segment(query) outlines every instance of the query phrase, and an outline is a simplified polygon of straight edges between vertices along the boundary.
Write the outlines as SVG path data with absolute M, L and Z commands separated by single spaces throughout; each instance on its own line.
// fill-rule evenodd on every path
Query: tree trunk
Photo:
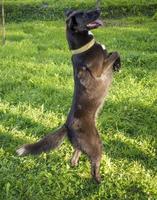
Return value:
M 2 11 L 2 45 L 5 45 L 6 34 L 5 31 L 5 21 L 4 8 L 4 0 L 2 0 L 2 9 L 1 7 Z

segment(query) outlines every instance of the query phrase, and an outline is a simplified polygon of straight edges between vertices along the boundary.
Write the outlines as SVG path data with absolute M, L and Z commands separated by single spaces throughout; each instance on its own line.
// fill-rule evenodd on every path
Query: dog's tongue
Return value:
M 99 26 L 103 26 L 103 22 L 99 19 L 98 18 L 95 22 L 95 23 L 101 25 Z
M 89 28 L 93 28 L 96 27 L 104 25 L 102 24 L 104 23 L 100 20 L 98 19 L 94 21 L 87 25 Z

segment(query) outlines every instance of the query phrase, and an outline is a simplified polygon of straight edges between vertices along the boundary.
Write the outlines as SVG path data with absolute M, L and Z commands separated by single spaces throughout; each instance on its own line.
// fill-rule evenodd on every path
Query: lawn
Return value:
M 73 79 L 70 55 L 65 38 L 65 29 L 63 21 L 51 21 L 47 22 L 37 21 L 7 24 L 7 39 L 5 47 L 0 47 L 0 151 L 0 199 L 13 200 L 73 200 L 124 200 L 153 200 L 157 199 L 157 159 L 156 151 L 157 147 L 157 41 L 156 22 L 152 18 L 142 17 L 132 17 L 123 19 L 106 21 L 106 27 L 94 31 L 95 36 L 98 41 L 105 44 L 109 51 L 116 50 L 120 52 L 122 59 L 122 68 L 121 72 L 114 75 L 114 80 L 111 89 L 104 107 L 98 119 L 97 125 L 103 141 L 104 147 L 103 159 L 101 165 L 102 182 L 98 187 L 90 178 L 90 166 L 86 156 L 81 156 L 80 162 L 78 168 L 71 168 L 69 162 L 72 152 L 72 148 L 68 140 L 65 140 L 61 147 L 57 150 L 48 154 L 43 153 L 39 156 L 18 157 L 14 151 L 22 144 L 35 141 L 64 123 L 71 104 L 73 89 Z

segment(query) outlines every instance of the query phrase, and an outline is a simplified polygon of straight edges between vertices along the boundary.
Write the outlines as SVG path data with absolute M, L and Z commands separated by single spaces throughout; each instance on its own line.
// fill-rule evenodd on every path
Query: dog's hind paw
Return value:
M 98 185 L 99 184 L 101 183 L 101 177 L 100 176 L 96 176 L 95 178 L 94 176 L 94 179 Z
M 24 147 L 26 146 L 22 146 L 22 147 L 16 150 L 16 152 L 19 156 L 23 156 L 27 154 L 28 153 L 26 148 Z

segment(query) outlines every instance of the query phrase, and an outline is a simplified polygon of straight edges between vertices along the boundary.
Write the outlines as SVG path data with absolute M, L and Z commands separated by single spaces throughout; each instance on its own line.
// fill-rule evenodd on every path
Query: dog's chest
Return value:
M 86 89 L 83 91 L 88 94 L 90 97 L 90 99 L 94 98 L 98 97 L 97 98 L 101 100 L 101 96 L 103 98 L 106 96 L 107 92 L 112 80 L 112 70 L 110 70 L 103 74 L 103 73 L 98 77 L 94 77 L 91 72 L 90 69 L 83 67 L 81 69 L 77 69 L 75 73 L 76 79 L 75 81 L 77 85 L 77 88 L 81 90 L 82 88 Z

